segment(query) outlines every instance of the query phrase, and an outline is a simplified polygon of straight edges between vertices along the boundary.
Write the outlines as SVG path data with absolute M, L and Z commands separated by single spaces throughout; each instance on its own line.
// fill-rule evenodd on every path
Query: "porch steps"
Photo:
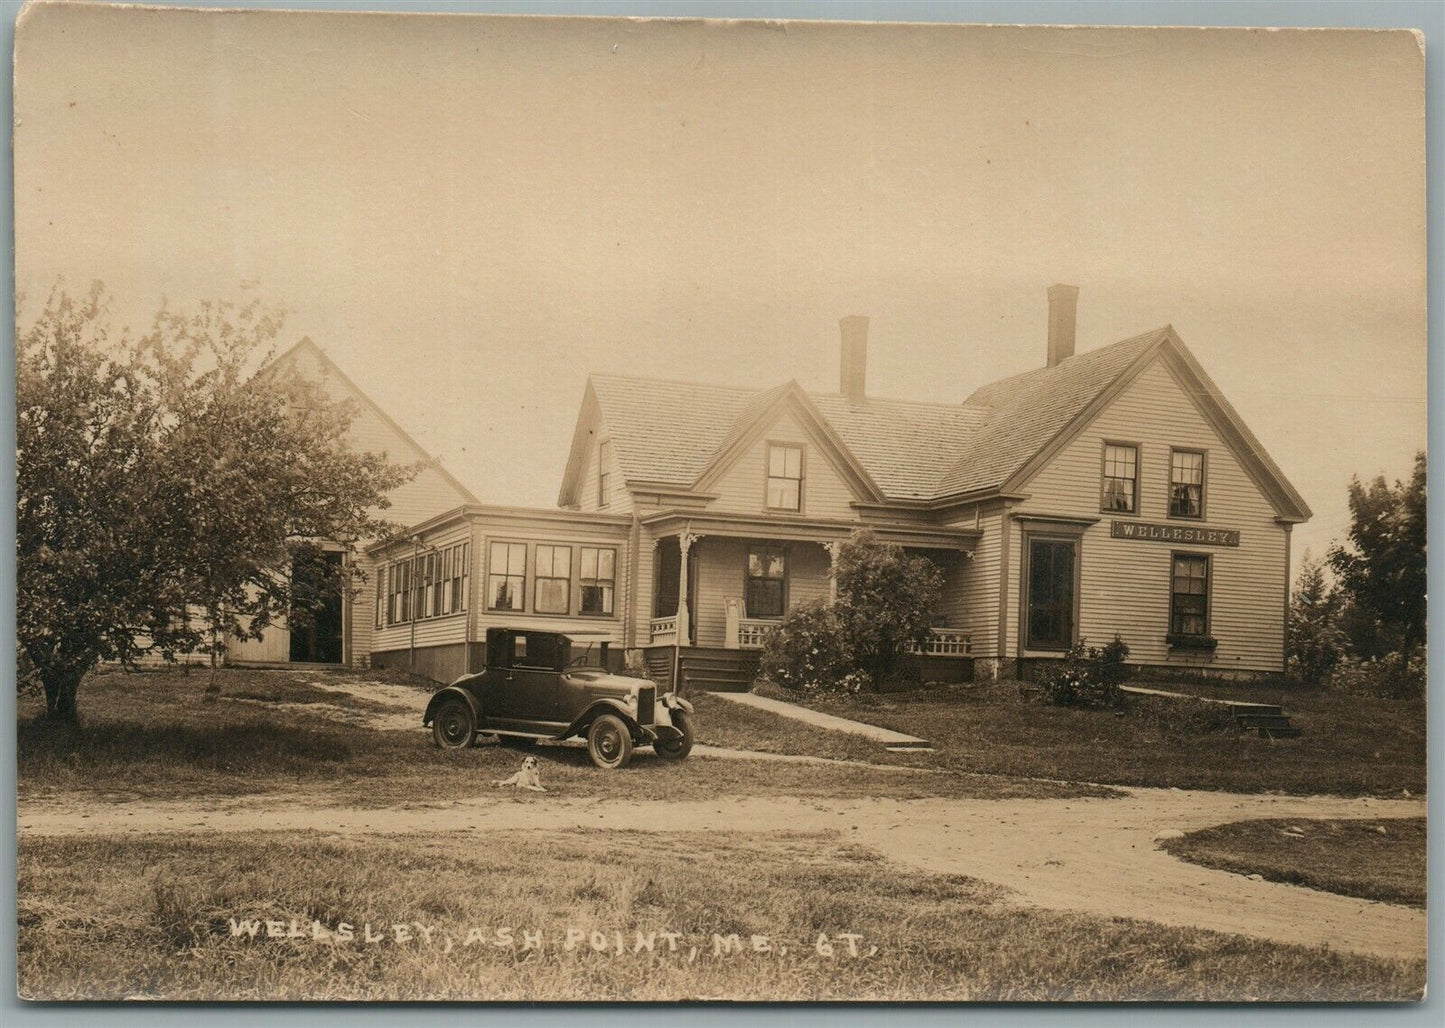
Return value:
M 644 653 L 648 674 L 663 689 L 671 688 L 675 653 L 681 680 L 681 693 L 699 692 L 747 693 L 758 674 L 759 655 L 757 651 L 694 647 L 685 647 L 678 653 L 670 646 L 649 647 Z
M 1235 701 L 1136 686 L 1123 686 L 1121 691 L 1136 694 L 1200 700 L 1207 703 L 1222 704 L 1230 708 L 1239 729 L 1243 731 L 1255 730 L 1260 738 L 1270 739 L 1295 738 L 1302 736 L 1302 730 L 1291 723 L 1289 716 L 1284 713 L 1281 705 L 1243 701 Z

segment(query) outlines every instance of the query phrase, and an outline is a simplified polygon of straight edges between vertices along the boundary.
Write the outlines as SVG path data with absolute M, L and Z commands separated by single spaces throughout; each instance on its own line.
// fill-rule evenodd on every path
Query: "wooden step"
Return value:
M 1247 714 L 1243 715 L 1237 715 L 1236 719 L 1241 728 L 1287 728 L 1292 727 L 1290 719 L 1287 715 L 1260 714 Z
M 1257 729 L 1259 737 L 1267 739 L 1296 738 L 1302 736 L 1302 731 L 1299 727 L 1289 726 L 1268 727 L 1262 726 Z

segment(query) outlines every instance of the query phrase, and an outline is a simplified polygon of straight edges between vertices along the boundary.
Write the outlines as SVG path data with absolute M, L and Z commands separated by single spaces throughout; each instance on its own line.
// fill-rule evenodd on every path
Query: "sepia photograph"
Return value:
M 19 11 L 14 30 L 16 991 L 26 1001 L 892 1002 L 1419 1003 L 1426 987 L 1426 40 L 1420 31 L 956 24 L 159 7 L 39 0 Z

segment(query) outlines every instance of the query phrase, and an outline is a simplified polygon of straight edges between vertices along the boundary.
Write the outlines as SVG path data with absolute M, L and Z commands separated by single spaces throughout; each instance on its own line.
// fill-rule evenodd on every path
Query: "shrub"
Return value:
M 926 642 L 942 590 L 942 571 L 926 557 L 910 555 L 899 545 L 880 541 L 872 531 L 859 530 L 839 548 L 834 564 L 837 591 L 836 618 L 844 626 L 853 665 L 868 670 L 875 690 L 904 672 L 910 646 Z
M 795 692 L 857 692 L 868 678 L 857 669 L 851 646 L 833 608 L 819 600 L 795 608 L 787 613 L 773 632 L 769 633 L 760 660 L 760 674 L 773 684 Z
M 1094 708 L 1117 708 L 1121 701 L 1120 685 L 1128 678 L 1129 668 L 1125 662 L 1130 648 L 1117 636 L 1103 648 L 1089 646 L 1082 639 L 1070 649 L 1061 661 L 1042 672 L 1039 683 L 1043 697 L 1055 705 Z
M 1362 659 L 1354 657 L 1346 657 L 1338 661 L 1328 678 L 1328 688 L 1341 692 L 1395 699 L 1415 699 L 1424 695 L 1426 683 L 1426 666 L 1423 648 L 1417 648 L 1408 658 L 1403 653 L 1393 652 L 1379 658 Z

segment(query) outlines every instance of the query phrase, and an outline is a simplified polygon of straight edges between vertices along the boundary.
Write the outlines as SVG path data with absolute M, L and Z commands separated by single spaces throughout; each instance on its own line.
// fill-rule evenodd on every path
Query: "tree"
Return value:
M 1305 553 L 1290 604 L 1287 644 L 1289 672 L 1308 684 L 1323 685 L 1331 671 L 1345 653 L 1347 640 L 1340 623 L 1342 602 L 1338 591 L 1326 580 L 1323 563 L 1313 560 Z
M 881 542 L 873 532 L 861 529 L 839 548 L 834 567 L 837 591 L 836 615 L 860 666 L 869 672 L 875 689 L 880 688 L 912 645 L 926 642 L 942 590 L 942 572 L 925 557 L 910 556 L 899 545 Z
M 1411 653 L 1425 641 L 1426 609 L 1426 455 L 1420 451 L 1415 458 L 1413 473 L 1408 484 L 1397 481 L 1391 488 L 1382 475 L 1366 486 L 1355 477 L 1349 486 L 1349 501 L 1352 517 L 1348 546 L 1332 548 L 1327 559 L 1351 608 L 1350 620 L 1356 627 L 1350 639 L 1358 657 L 1380 656 L 1393 651 Z
M 390 505 L 385 494 L 410 478 L 414 470 L 389 464 L 382 456 L 349 450 L 345 438 L 355 412 L 353 405 L 330 400 L 321 382 L 275 374 L 268 349 L 282 323 L 282 313 L 252 304 L 206 303 L 193 317 L 162 311 L 138 347 L 160 399 L 161 449 L 165 459 L 158 485 L 166 499 L 167 535 L 183 558 L 179 568 L 185 596 L 202 614 L 198 624 L 213 668 L 208 693 L 215 693 L 215 670 L 227 638 L 256 638 L 282 618 L 294 629 L 308 625 L 330 596 L 356 589 L 362 571 L 353 560 L 324 560 L 323 549 L 351 556 L 360 540 L 381 538 L 397 528 L 376 516 Z M 261 374 L 249 373 L 260 362 Z
M 77 690 L 83 676 L 103 659 L 130 663 L 148 651 L 170 658 L 204 643 L 218 656 L 225 636 L 255 637 L 279 616 L 302 618 L 318 603 L 313 583 L 292 589 L 291 562 L 325 541 L 345 552 L 391 528 L 375 513 L 387 507 L 385 493 L 411 474 L 373 455 L 351 453 L 343 440 L 352 413 L 312 384 L 246 372 L 268 357 L 264 349 L 280 330 L 281 315 L 255 305 L 207 304 L 194 319 L 161 311 L 149 336 L 139 341 L 111 328 L 105 291 L 98 284 L 81 300 L 56 289 L 37 318 L 17 339 L 17 642 L 23 670 L 43 684 L 51 717 L 75 720 Z M 360 570 L 348 561 L 335 571 L 340 586 L 354 581 Z

